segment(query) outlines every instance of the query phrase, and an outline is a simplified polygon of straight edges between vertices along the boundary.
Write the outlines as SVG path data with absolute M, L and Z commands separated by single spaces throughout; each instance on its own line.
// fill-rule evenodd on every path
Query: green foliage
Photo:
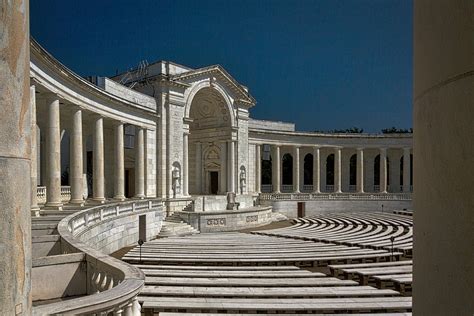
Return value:
M 319 130 L 315 130 L 312 132 L 321 133 L 341 133 L 358 134 L 363 133 L 363 129 L 356 127 L 352 127 L 350 128 L 342 129 L 326 130 L 328 131 Z
M 399 129 L 395 127 L 391 127 L 391 128 L 382 129 L 382 133 L 385 134 L 405 133 L 413 133 L 413 128 L 407 129 Z

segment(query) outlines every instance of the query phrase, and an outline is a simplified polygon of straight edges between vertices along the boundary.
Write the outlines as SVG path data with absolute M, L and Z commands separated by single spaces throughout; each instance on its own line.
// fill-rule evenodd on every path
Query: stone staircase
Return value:
M 158 236 L 159 237 L 184 236 L 198 234 L 200 232 L 194 228 L 190 225 L 184 222 L 179 215 L 175 214 L 166 217 L 165 221 L 164 221 L 160 232 Z
M 65 217 L 77 211 L 78 210 L 49 211 L 42 210 L 40 213 L 41 215 L 36 217 L 32 217 L 31 221 L 32 237 L 32 257 L 35 258 L 57 255 L 61 254 L 60 243 L 60 236 L 58 235 L 57 226 L 60 221 Z

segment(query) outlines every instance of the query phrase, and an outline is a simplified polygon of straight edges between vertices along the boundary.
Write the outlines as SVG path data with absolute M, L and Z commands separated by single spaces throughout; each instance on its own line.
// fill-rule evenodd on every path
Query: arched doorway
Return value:
M 309 153 L 305 155 L 304 160 L 303 181 L 303 189 L 304 191 L 309 190 L 306 188 L 311 188 L 310 191 L 313 188 L 308 186 L 314 186 L 313 179 L 313 167 L 314 169 L 313 162 L 313 154 Z
M 189 125 L 188 156 L 188 172 L 189 194 L 225 194 L 229 189 L 229 179 L 232 171 L 235 178 L 235 172 L 229 165 L 230 152 L 236 153 L 229 147 L 234 146 L 231 142 L 231 127 L 232 123 L 231 114 L 225 99 L 220 92 L 210 86 L 199 90 L 194 96 L 191 103 L 187 120 Z
M 293 179 L 293 157 L 288 153 L 282 156 L 282 191 L 292 191 Z
M 326 190 L 329 191 L 334 191 L 334 172 L 335 164 L 334 166 L 335 155 L 333 154 L 331 154 L 327 156 L 326 163 Z
M 349 186 L 350 191 L 354 191 L 356 190 L 357 180 L 357 156 L 358 155 L 354 154 L 350 157 L 349 176 Z

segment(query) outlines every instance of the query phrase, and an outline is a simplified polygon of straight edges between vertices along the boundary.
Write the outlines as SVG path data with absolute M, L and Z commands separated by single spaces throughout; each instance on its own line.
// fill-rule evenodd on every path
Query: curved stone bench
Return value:
M 138 226 L 138 216 L 142 215 L 149 216 L 157 221 L 157 231 L 149 231 L 150 235 L 156 235 L 159 230 L 161 221 L 164 215 L 161 200 L 152 200 L 134 201 L 96 206 L 67 216 L 58 224 L 58 232 L 61 238 L 61 247 L 62 253 L 84 253 L 87 272 L 88 295 L 82 297 L 34 307 L 33 315 L 66 314 L 106 314 L 111 313 L 119 315 L 140 315 L 140 307 L 136 297 L 143 286 L 145 277 L 142 271 L 120 260 L 114 258 L 94 248 L 107 249 L 107 253 L 121 248 L 132 239 L 138 240 L 138 228 L 134 231 L 133 226 Z M 93 231 L 105 231 L 112 226 L 117 226 L 121 221 L 128 223 L 128 230 L 122 241 L 115 244 L 116 249 L 101 246 L 95 242 Z M 113 236 L 116 232 L 110 232 Z

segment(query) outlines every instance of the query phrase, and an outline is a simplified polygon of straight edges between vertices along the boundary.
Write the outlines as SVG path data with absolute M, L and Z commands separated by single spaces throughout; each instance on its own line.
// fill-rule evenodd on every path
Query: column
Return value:
M 280 156 L 280 148 L 278 145 L 274 145 L 276 146 L 273 146 L 272 169 L 272 179 L 273 193 L 281 193 L 280 184 L 281 183 L 280 178 L 281 174 L 280 169 L 281 165 Z
M 115 126 L 114 135 L 115 133 L 115 144 L 114 148 L 115 158 L 114 187 L 114 199 L 122 201 L 125 200 L 125 179 L 124 156 L 124 125 L 122 122 L 118 122 Z
M 135 198 L 143 199 L 145 197 L 144 190 L 145 175 L 144 174 L 144 164 L 145 160 L 144 155 L 144 132 L 143 128 L 135 126 L 135 131 Z
M 82 112 L 80 108 L 76 108 L 73 112 L 72 129 L 71 133 L 70 146 L 70 170 L 71 198 L 70 203 L 74 204 L 83 205 L 84 201 L 83 196 L 83 154 L 82 127 Z
M 30 133 L 31 141 L 31 211 L 38 211 L 39 207 L 37 203 L 37 180 L 38 168 L 37 164 L 38 160 L 37 154 L 38 152 L 36 119 L 36 90 L 34 85 L 30 85 L 30 98 L 31 120 L 31 135 Z
M 196 171 L 196 193 L 201 195 L 202 191 L 202 143 L 198 142 L 196 142 L 196 167 L 195 165 Z
M 47 201 L 45 205 L 46 207 L 56 209 L 62 209 L 61 194 L 61 181 L 60 158 L 60 118 L 59 99 L 56 97 L 49 101 L 47 112 L 48 110 L 48 120 L 46 142 L 47 167 L 48 172 L 46 184 L 47 192 Z
M 410 192 L 410 171 L 411 167 L 410 162 L 411 164 L 410 153 L 410 148 L 404 148 L 403 151 L 403 192 Z
M 94 123 L 93 146 L 93 200 L 102 203 L 105 201 L 104 190 L 105 181 L 104 176 L 104 155 L 103 132 L 103 117 L 96 117 Z
M 321 192 L 320 187 L 320 181 L 321 183 L 320 174 L 320 148 L 318 147 L 314 147 L 313 150 L 313 193 L 319 193 Z
M 256 170 L 255 175 L 255 191 L 256 193 L 260 193 L 261 191 L 261 146 L 260 144 L 256 144 L 255 147 L 256 164 L 255 169 Z
M 294 148 L 294 155 L 293 174 L 293 192 L 296 193 L 300 193 L 300 157 L 299 152 L 300 154 L 300 149 L 297 145 Z
M 182 172 L 183 186 L 183 195 L 185 196 L 189 196 L 189 183 L 188 162 L 188 142 L 189 132 L 184 132 L 183 137 L 183 168 Z
M 226 173 L 227 167 L 227 157 L 226 150 L 227 150 L 225 141 L 221 141 L 223 142 L 220 142 L 220 164 L 221 162 L 220 171 L 220 183 L 219 181 L 220 187 L 220 193 L 222 194 L 226 194 L 227 189 L 226 191 L 227 185 L 226 187 L 227 181 Z
M 0 147 L 0 220 L 0 265 L 1 269 L 0 284 L 0 315 L 31 315 L 31 229 L 30 225 L 31 211 L 31 168 L 30 164 L 31 154 L 30 134 L 31 122 L 30 117 L 31 113 L 29 101 L 30 95 L 30 54 L 29 19 L 28 0 L 1 1 L 0 28 L 0 67 L 1 71 L 0 80 Z
M 414 258 L 413 273 L 415 283 L 413 289 L 413 315 L 472 315 L 474 310 L 473 290 L 474 278 L 473 264 L 474 260 L 473 243 L 474 203 L 473 184 L 474 166 L 473 162 L 474 152 L 473 136 L 474 132 L 473 116 L 474 84 L 474 39 L 473 34 L 474 0 L 433 1 L 427 0 L 415 0 L 413 6 L 414 71 L 413 88 L 414 157 L 413 162 L 414 197 L 413 201 L 414 219 Z
M 357 187 L 357 192 L 359 193 L 363 193 L 364 191 L 364 163 L 363 148 L 358 148 L 357 151 L 357 169 L 356 167 L 357 175 L 357 181 L 356 179 Z
M 335 151 L 334 171 L 334 192 L 339 193 L 343 192 L 342 191 L 341 186 L 341 177 L 342 179 L 341 170 L 341 148 L 336 148 Z
M 387 193 L 387 149 L 385 148 L 381 148 L 380 151 L 380 187 L 379 189 L 380 193 Z
M 228 160 L 228 191 L 236 193 L 235 188 L 235 141 L 229 141 L 228 144 L 229 153 Z

